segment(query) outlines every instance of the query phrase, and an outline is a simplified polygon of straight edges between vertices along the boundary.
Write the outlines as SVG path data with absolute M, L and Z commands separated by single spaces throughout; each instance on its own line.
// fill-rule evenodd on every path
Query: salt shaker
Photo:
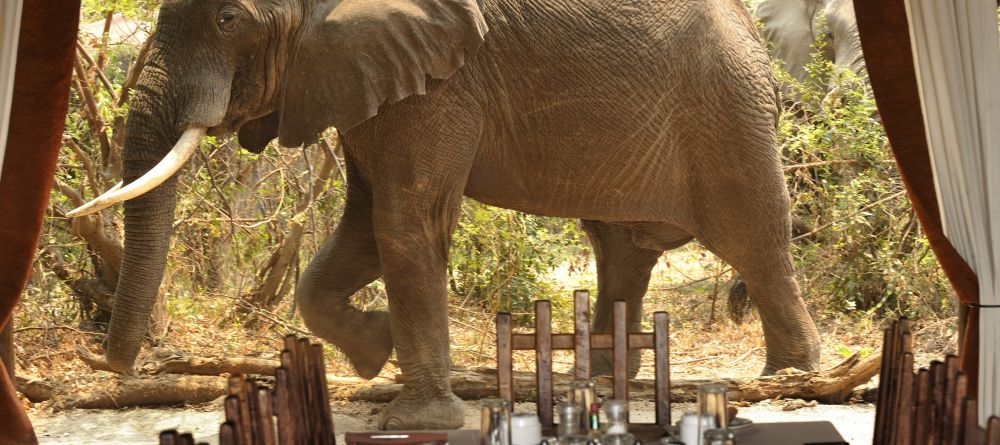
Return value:
M 699 422 L 699 414 L 692 412 L 684 414 L 681 420 L 680 427 L 680 440 L 687 445 L 701 445 L 705 444 L 701 437 L 700 433 L 716 427 L 714 423 L 714 419 L 710 416 L 700 416 L 700 425 Z
M 512 415 L 511 424 L 511 441 L 512 445 L 537 445 L 542 441 L 541 432 L 541 425 L 537 415 L 528 413 L 516 413 Z

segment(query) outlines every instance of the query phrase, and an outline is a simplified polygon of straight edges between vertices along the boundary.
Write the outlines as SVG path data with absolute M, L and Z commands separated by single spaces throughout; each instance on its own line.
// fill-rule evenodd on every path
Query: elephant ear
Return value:
M 282 146 L 294 146 L 314 142 L 322 131 L 331 126 L 345 131 L 377 114 L 380 104 L 397 102 L 411 95 L 425 93 L 426 77 L 446 79 L 461 67 L 482 45 L 487 28 L 479 3 L 475 0 L 344 0 L 321 3 L 306 21 L 284 77 L 281 119 L 278 134 Z

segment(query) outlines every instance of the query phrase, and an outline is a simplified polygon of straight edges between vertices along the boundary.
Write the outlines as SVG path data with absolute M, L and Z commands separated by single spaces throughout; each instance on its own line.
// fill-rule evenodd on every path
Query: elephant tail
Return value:
M 728 303 L 729 313 L 730 317 L 735 323 L 740 324 L 745 320 L 746 316 L 750 313 L 752 305 L 745 282 L 737 275 L 734 280 L 732 285 L 729 290 Z

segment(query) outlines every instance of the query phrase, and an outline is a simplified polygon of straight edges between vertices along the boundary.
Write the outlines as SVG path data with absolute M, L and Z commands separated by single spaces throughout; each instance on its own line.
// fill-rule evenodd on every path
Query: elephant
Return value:
M 824 57 L 838 66 L 863 75 L 865 71 L 865 64 L 852 0 L 753 0 L 753 5 L 756 15 L 762 23 L 761 33 L 772 45 L 771 53 L 774 58 L 780 60 L 784 68 L 792 77 L 801 82 L 807 77 L 806 66 L 810 60 L 813 42 L 822 37 L 828 41 Z M 820 19 L 826 20 L 826 28 L 819 26 Z
M 158 26 L 127 117 L 122 184 L 69 214 L 76 217 L 124 201 L 125 254 L 106 342 L 106 359 L 112 370 L 131 371 L 163 273 L 176 201 L 177 172 L 203 136 L 236 134 L 243 148 L 259 152 L 273 139 L 290 148 L 312 143 L 329 127 L 338 129 L 347 165 L 347 201 L 337 227 L 301 276 L 294 295 L 306 327 L 341 350 L 361 377 L 375 377 L 395 349 L 405 383 L 399 395 L 379 414 L 380 429 L 461 427 L 464 407 L 450 389 L 446 271 L 450 241 L 464 195 L 487 204 L 542 215 L 582 219 L 595 247 L 599 278 L 595 328 L 607 329 L 613 299 L 630 302 L 629 326 L 637 329 L 650 272 L 662 252 L 696 239 L 739 271 L 760 313 L 767 350 L 765 373 L 789 367 L 813 371 L 818 365 L 820 339 L 796 282 L 790 252 L 789 200 L 775 141 L 780 102 L 766 50 L 745 6 L 739 0 L 568 0 L 166 0 L 160 10 Z M 388 311 L 362 312 L 349 304 L 348 297 L 381 276 L 388 294 Z

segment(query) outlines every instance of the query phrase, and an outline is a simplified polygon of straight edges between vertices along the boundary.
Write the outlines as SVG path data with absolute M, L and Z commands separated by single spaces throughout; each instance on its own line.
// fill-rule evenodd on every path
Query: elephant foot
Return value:
M 769 352 L 764 369 L 761 374 L 763 376 L 788 374 L 789 373 L 818 371 L 820 367 L 819 364 L 819 355 L 817 346 L 815 354 L 811 353 L 804 356 L 796 357 L 774 357 Z
M 613 354 L 612 350 L 603 350 L 593 350 L 591 354 L 591 375 L 595 377 L 598 376 L 613 376 Z M 629 350 L 627 356 L 628 370 L 627 372 L 628 378 L 633 379 L 637 376 L 640 366 L 641 354 L 640 350 Z
M 450 430 L 462 428 L 464 422 L 464 403 L 450 391 L 446 396 L 429 399 L 405 388 L 382 412 L 378 421 L 379 428 L 383 430 Z
M 364 328 L 364 332 L 359 332 L 357 338 L 353 339 L 349 348 L 341 348 L 360 377 L 367 379 L 372 379 L 378 375 L 390 357 L 393 347 L 388 313 L 381 311 L 365 313 L 367 318 Z

